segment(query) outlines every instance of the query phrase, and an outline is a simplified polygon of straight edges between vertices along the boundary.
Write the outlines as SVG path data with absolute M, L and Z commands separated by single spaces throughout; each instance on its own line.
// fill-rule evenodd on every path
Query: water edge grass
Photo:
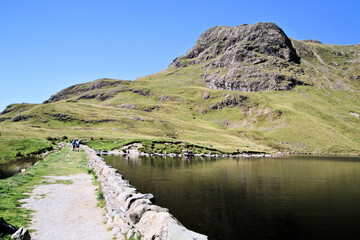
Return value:
M 12 160 L 18 157 L 25 156 L 32 154 L 37 154 L 42 153 L 46 151 L 52 150 L 52 142 L 47 140 L 44 140 L 36 138 L 25 138 L 19 139 L 13 138 L 9 139 L 5 138 L 1 138 L 0 141 L 0 163 L 4 163 Z

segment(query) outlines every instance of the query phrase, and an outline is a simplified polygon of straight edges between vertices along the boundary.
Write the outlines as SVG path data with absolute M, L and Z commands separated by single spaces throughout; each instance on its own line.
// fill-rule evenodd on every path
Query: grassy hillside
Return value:
M 62 137 L 88 139 L 117 139 L 126 140 L 139 138 L 146 139 L 166 139 L 183 141 L 231 152 L 236 150 L 253 151 L 307 153 L 360 153 L 360 118 L 355 115 L 360 113 L 360 96 L 359 92 L 360 72 L 360 46 L 337 46 L 291 40 L 301 60 L 300 68 L 305 72 L 300 76 L 309 86 L 298 86 L 290 91 L 276 91 L 244 92 L 225 90 L 216 90 L 208 88 L 201 77 L 204 73 L 203 64 L 191 65 L 181 68 L 170 67 L 158 73 L 132 81 L 134 82 L 105 79 L 79 85 L 62 91 L 60 95 L 53 97 L 46 104 L 28 104 L 10 105 L 0 116 L 0 128 L 2 132 L 2 138 L 8 139 L 29 137 L 44 139 L 48 137 Z

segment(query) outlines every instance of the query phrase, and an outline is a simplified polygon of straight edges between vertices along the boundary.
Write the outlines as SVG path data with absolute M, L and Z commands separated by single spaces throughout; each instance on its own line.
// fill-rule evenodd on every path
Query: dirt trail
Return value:
M 71 180 L 72 184 L 60 184 L 38 185 L 33 191 L 30 198 L 24 200 L 23 207 L 35 211 L 33 215 L 32 222 L 29 228 L 35 230 L 31 235 L 32 239 L 39 240 L 47 240 L 51 239 L 56 240 L 70 240 L 74 239 L 79 240 L 83 239 L 90 240 L 111 240 L 113 236 L 104 223 L 105 219 L 103 210 L 95 206 L 97 202 L 95 192 L 96 187 L 92 183 L 92 177 L 84 173 L 67 176 L 58 176 L 46 177 L 50 182 L 54 182 L 58 180 Z

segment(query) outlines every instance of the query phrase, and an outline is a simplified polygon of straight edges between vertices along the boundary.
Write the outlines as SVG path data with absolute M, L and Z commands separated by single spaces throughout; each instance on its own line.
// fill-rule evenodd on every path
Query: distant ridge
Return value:
M 106 78 L 102 78 L 88 83 L 74 85 L 62 90 L 59 92 L 51 96 L 48 100 L 44 101 L 44 103 L 50 103 L 68 99 L 69 98 L 74 96 L 78 96 L 77 100 L 78 99 L 88 99 L 95 98 L 101 100 L 105 100 L 112 97 L 120 91 L 112 90 L 111 92 L 105 90 L 113 87 L 114 89 L 122 84 L 127 81 L 122 80 L 118 80 Z M 89 92 L 93 92 L 92 94 Z

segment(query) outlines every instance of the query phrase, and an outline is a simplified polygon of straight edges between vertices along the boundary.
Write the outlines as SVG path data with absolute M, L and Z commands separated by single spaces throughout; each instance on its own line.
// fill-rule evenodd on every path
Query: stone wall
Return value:
M 96 151 L 86 146 L 82 146 L 89 159 L 89 167 L 94 170 L 100 182 L 106 203 L 107 211 L 107 223 L 112 230 L 117 239 L 124 239 L 125 234 L 128 238 L 135 233 L 135 240 L 137 235 L 141 235 L 141 239 L 145 240 L 166 239 L 176 240 L 180 239 L 199 240 L 207 239 L 207 236 L 193 232 L 187 229 L 174 217 L 168 211 L 168 209 L 154 205 L 151 201 L 153 194 L 141 194 L 132 186 L 113 168 L 107 164 L 101 157 L 97 156 Z

